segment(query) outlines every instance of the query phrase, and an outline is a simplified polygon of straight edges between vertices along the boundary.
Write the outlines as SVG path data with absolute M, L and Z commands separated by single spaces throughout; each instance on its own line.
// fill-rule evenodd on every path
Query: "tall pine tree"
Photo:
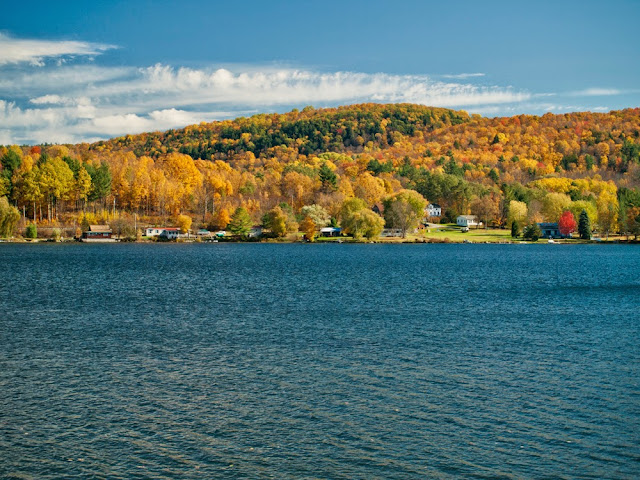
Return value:
M 591 229 L 590 220 L 586 211 L 583 209 L 579 217 L 578 228 L 578 232 L 581 239 L 587 240 L 591 239 Z

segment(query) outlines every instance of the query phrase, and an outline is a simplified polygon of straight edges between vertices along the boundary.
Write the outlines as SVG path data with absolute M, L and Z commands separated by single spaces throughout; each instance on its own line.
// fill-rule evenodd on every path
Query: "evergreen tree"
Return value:
M 523 233 L 523 238 L 526 240 L 536 241 L 540 238 L 541 234 L 541 230 L 537 223 L 532 224 L 528 225 L 524 228 Z
M 252 225 L 252 221 L 250 216 L 247 210 L 242 207 L 238 207 L 234 213 L 227 227 L 234 235 L 247 236 L 251 229 Z
M 517 238 L 520 234 L 520 227 L 517 221 L 514 220 L 511 225 L 511 237 L 513 238 Z
M 589 218 L 587 212 L 583 209 L 579 217 L 578 230 L 579 235 L 581 239 L 587 240 L 591 239 L 591 227 Z
M 335 191 L 337 188 L 337 176 L 326 163 L 322 163 L 322 164 L 319 170 L 319 178 L 321 182 L 323 191 L 328 192 Z

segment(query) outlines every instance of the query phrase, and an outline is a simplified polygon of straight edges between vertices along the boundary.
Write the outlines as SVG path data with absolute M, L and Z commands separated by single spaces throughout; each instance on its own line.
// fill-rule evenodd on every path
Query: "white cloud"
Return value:
M 0 99 L 5 99 L 0 105 L 0 124 L 14 132 L 11 138 L 15 142 L 83 141 L 88 139 L 178 127 L 190 124 L 241 115 L 249 111 L 277 110 L 308 105 L 327 106 L 365 102 L 391 103 L 404 102 L 451 108 L 479 109 L 491 106 L 497 108 L 525 101 L 531 97 L 530 93 L 499 86 L 479 86 L 459 81 L 444 82 L 425 75 L 394 75 L 382 73 L 372 74 L 353 72 L 319 72 L 310 70 L 269 66 L 214 68 L 208 69 L 178 68 L 159 64 L 145 68 L 119 67 L 110 68 L 91 65 L 74 65 L 48 66 L 44 69 L 29 67 L 0 71 Z
M 26 39 L 16 39 L 4 34 L 0 33 L 0 65 L 9 64 L 27 63 L 36 66 L 43 66 L 46 58 L 56 58 L 62 60 L 66 57 L 83 56 L 95 56 L 115 47 L 111 45 L 102 44 L 78 41 L 71 41 L 65 40 L 61 41 Z
M 72 103 L 72 99 L 63 96 L 57 95 L 45 95 L 39 97 L 30 99 L 29 102 L 33 104 L 39 105 L 46 104 L 67 104 Z
M 577 91 L 569 93 L 572 96 L 607 96 L 620 95 L 626 93 L 620 90 L 611 88 L 588 88 L 586 89 Z
M 459 79 L 459 80 L 479 77 L 483 77 L 487 74 L 483 73 L 462 73 L 460 74 L 448 74 L 440 75 L 444 78 L 453 79 Z

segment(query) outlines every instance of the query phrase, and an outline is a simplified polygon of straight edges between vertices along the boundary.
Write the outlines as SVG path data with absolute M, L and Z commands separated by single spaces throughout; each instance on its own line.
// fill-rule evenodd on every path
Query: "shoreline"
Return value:
M 484 241 L 463 239 L 415 238 L 408 238 L 402 239 L 398 238 L 381 240 L 356 240 L 348 238 L 339 238 L 323 239 L 310 242 L 300 239 L 275 239 L 269 238 L 244 240 L 240 239 L 216 239 L 215 241 L 198 239 L 188 240 L 184 239 L 168 241 L 113 239 L 109 241 L 83 241 L 75 239 L 63 239 L 59 240 L 47 239 L 28 239 L 20 238 L 0 239 L 0 244 L 85 244 L 204 244 L 223 243 L 246 244 L 379 244 L 396 245 L 419 244 L 445 244 L 468 245 L 617 245 L 626 244 L 631 245 L 640 244 L 640 239 L 594 239 L 590 240 L 570 239 L 555 240 L 550 242 L 544 238 L 534 242 L 521 240 L 505 241 L 486 240 Z

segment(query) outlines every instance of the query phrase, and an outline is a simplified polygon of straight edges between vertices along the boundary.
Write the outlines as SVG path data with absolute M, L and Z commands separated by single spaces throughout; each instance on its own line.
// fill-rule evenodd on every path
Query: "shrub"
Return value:
M 31 239 L 36 239 L 37 237 L 37 229 L 36 224 L 32 223 L 28 225 L 27 226 L 25 232 L 25 237 Z
M 525 240 L 536 241 L 541 237 L 541 231 L 539 227 L 536 223 L 528 225 L 524 228 L 523 233 L 523 237 Z

